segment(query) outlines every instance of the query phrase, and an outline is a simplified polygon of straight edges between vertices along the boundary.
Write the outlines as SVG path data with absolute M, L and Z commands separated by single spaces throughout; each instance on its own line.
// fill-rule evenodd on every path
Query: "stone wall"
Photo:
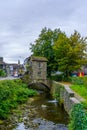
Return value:
M 47 72 L 46 68 L 47 68 L 46 64 L 48 63 L 45 62 L 33 61 L 32 64 L 33 78 L 34 79 L 38 80 L 42 79 L 40 80 L 45 79 L 46 81 Z
M 51 90 L 51 94 L 59 94 L 60 103 L 61 102 L 62 102 L 64 106 L 64 107 L 68 114 L 70 113 L 70 111 L 74 105 L 80 103 L 80 101 L 76 98 L 74 93 L 70 88 L 68 85 L 66 85 L 53 81 L 52 83 Z

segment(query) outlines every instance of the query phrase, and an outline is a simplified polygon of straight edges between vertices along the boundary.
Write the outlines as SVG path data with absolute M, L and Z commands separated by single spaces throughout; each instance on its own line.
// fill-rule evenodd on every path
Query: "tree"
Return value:
M 87 45 L 86 38 L 81 37 L 81 35 L 76 31 L 69 37 L 67 37 L 67 35 L 59 29 L 52 30 L 48 28 L 48 30 L 46 27 L 42 29 L 40 34 L 38 38 L 33 45 L 32 43 L 30 48 L 34 56 L 42 56 L 47 58 L 48 59 L 47 68 L 48 76 L 51 76 L 51 72 L 54 71 L 58 71 L 56 70 L 62 71 L 65 75 L 66 77 L 70 75 L 73 71 L 80 69 L 81 69 L 82 65 L 86 64 L 87 62 L 87 53 L 86 55 L 87 49 Z
M 86 59 L 87 57 L 86 53 L 87 49 L 86 38 L 81 37 L 81 35 L 76 31 L 74 31 L 74 35 L 73 33 L 70 37 L 67 37 L 65 33 L 61 33 L 58 38 L 53 47 L 55 51 L 55 55 L 57 60 L 58 68 L 60 71 L 64 72 L 65 75 L 68 76 L 75 70 L 81 69 L 82 65 L 84 65 L 87 61 Z
M 60 29 L 55 29 L 53 32 L 51 29 L 47 29 L 46 27 L 44 28 L 43 28 L 39 36 L 39 37 L 35 42 L 35 44 L 31 44 L 31 48 L 30 48 L 33 53 L 33 55 L 38 56 L 42 56 L 47 58 L 48 59 L 47 68 L 48 76 L 50 76 L 52 71 L 56 70 L 57 66 L 55 59 L 56 61 L 55 56 L 55 55 L 53 47 L 54 43 L 57 39 L 58 38 L 58 34 L 61 32 Z

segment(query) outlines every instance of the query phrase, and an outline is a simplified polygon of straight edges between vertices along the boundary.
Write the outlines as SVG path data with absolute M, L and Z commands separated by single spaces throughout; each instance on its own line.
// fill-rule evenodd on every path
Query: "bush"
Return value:
M 87 130 L 87 116 L 83 107 L 82 104 L 75 104 L 77 105 L 73 105 L 75 106 L 73 107 L 71 112 L 70 117 L 71 120 L 70 119 L 71 123 L 70 121 L 69 127 L 69 130 Z
M 83 79 L 84 84 L 87 88 L 87 76 L 84 76 Z
M 33 96 L 37 94 L 36 91 L 28 89 L 27 85 L 23 83 L 22 82 L 21 80 L 17 79 L 15 80 L 8 80 L 0 81 L 0 118 L 2 119 L 7 118 L 9 113 L 11 112 L 9 111 L 13 108 L 16 108 L 19 103 L 22 103 L 28 99 L 28 97 Z
M 87 76 L 83 76 L 85 77 L 69 77 L 70 80 L 73 84 L 78 85 L 82 85 L 87 86 Z
M 51 79 L 56 81 L 60 81 L 64 80 L 63 74 L 58 74 L 60 75 L 55 75 L 51 76 Z
M 73 84 L 78 85 L 84 84 L 84 82 L 83 77 L 79 77 L 75 76 L 77 77 L 69 77 L 70 80 Z
M 5 77 L 6 75 L 5 71 L 1 69 L 0 70 L 0 77 Z

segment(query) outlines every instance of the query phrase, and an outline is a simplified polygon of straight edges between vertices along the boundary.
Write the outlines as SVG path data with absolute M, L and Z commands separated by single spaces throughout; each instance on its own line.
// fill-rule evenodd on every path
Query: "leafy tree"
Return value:
M 47 58 L 48 59 L 47 68 L 48 76 L 50 76 L 52 71 L 56 70 L 57 69 L 56 58 L 55 60 L 55 55 L 53 47 L 54 42 L 57 40 L 59 32 L 60 33 L 61 32 L 60 29 L 55 29 L 53 32 L 51 29 L 47 29 L 46 27 L 44 28 L 43 28 L 39 36 L 39 37 L 35 42 L 35 44 L 31 44 L 31 48 L 30 48 L 33 53 L 33 55 L 38 56 L 42 56 Z
M 81 37 L 81 35 L 76 31 L 69 37 L 67 37 L 67 35 L 59 29 L 56 29 L 52 31 L 51 29 L 50 29 L 45 28 L 47 27 L 43 28 L 38 38 L 33 45 L 32 43 L 30 48 L 33 53 L 34 56 L 43 56 L 47 58 L 48 59 L 47 68 L 48 76 L 50 76 L 52 71 L 56 71 L 58 70 L 64 72 L 64 73 L 66 77 L 68 76 L 75 70 L 81 69 L 82 65 L 85 65 L 83 64 L 87 63 L 87 55 L 86 53 L 87 49 L 86 38 Z
M 64 72 L 65 76 L 68 76 L 75 70 L 81 69 L 82 65 L 84 65 L 86 62 L 87 61 L 86 58 L 87 57 L 86 52 L 87 51 L 86 48 L 87 47 L 86 42 L 86 38 L 81 37 L 81 35 L 76 31 L 75 30 L 74 34 L 73 34 L 69 37 L 67 37 L 65 33 L 61 33 L 58 38 L 53 47 L 55 51 L 55 55 L 57 60 L 58 68 L 60 71 Z

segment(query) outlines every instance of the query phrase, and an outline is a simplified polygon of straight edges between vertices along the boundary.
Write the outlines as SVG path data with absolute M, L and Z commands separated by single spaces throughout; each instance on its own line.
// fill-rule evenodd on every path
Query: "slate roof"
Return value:
M 47 58 L 43 57 L 35 56 L 31 56 L 32 61 L 42 61 L 47 62 L 48 61 Z
M 5 62 L 1 61 L 0 60 L 0 65 L 2 65 L 7 64 Z

